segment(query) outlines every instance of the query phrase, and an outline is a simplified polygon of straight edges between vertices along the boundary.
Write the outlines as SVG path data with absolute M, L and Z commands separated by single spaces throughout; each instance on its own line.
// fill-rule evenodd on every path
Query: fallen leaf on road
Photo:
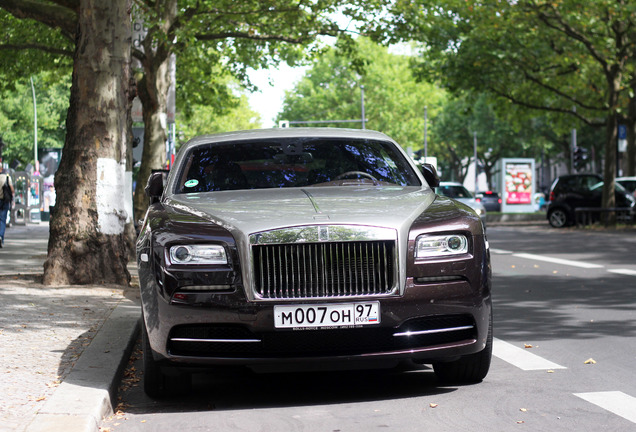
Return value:
M 522 424 L 526 422 L 524 421 L 520 420 L 522 421 L 517 421 L 516 423 L 518 424 Z
M 523 412 L 527 412 L 527 409 L 525 408 L 520 408 L 520 411 Z
M 590 358 L 583 363 L 585 364 L 596 364 L 596 361 L 594 359 Z
M 534 347 L 530 344 L 524 344 L 524 348 L 531 348 Z
M 439 405 L 435 403 L 434 403 L 430 403 L 430 407 L 433 408 L 435 408 Z
M 548 370 L 547 373 L 554 373 L 554 370 Z

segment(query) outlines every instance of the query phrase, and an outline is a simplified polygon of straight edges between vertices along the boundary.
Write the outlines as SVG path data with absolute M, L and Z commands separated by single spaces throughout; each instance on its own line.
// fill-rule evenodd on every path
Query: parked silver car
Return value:
M 622 186 L 624 188 L 636 198 L 636 176 L 632 176 L 634 177 L 618 177 L 616 178 L 616 182 Z
M 451 198 L 461 202 L 471 207 L 480 217 L 485 224 L 487 214 L 486 209 L 482 203 L 475 199 L 472 193 L 465 188 L 461 183 L 455 182 L 440 182 L 439 186 L 435 189 L 437 194 Z

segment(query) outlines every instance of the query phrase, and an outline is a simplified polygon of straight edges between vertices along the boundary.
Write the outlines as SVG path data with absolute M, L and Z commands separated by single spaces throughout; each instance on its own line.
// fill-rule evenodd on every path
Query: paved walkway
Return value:
M 101 417 L 111 411 L 112 384 L 117 380 L 121 362 L 125 360 L 130 337 L 134 336 L 136 320 L 139 315 L 137 288 L 98 286 L 44 287 L 41 281 L 48 240 L 48 223 L 44 222 L 39 224 L 7 228 L 4 248 L 0 249 L 0 431 L 75 430 L 96 430 Z M 103 333 L 100 343 L 97 337 L 98 333 Z

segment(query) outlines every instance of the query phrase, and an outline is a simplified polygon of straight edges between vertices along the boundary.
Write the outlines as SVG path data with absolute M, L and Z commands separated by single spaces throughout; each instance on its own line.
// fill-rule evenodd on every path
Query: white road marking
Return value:
M 597 268 L 602 268 L 605 266 L 599 264 L 589 263 L 578 261 L 567 260 L 558 258 L 551 257 L 532 254 L 522 253 L 514 253 L 513 256 L 526 259 L 542 261 L 557 264 L 573 266 L 577 267 L 590 269 Z
M 626 269 L 609 269 L 606 271 L 613 273 L 625 275 L 636 276 L 636 270 Z
M 498 254 L 513 254 L 513 252 L 511 251 L 500 249 L 494 249 L 492 248 L 490 249 L 491 253 Z
M 636 424 L 636 398 L 619 391 L 605 391 L 607 392 L 574 393 L 574 395 L 600 407 L 624 418 Z
M 563 369 L 567 369 L 567 368 L 552 362 L 532 353 L 527 348 L 520 348 L 496 338 L 493 339 L 493 355 L 523 370 L 542 370 Z

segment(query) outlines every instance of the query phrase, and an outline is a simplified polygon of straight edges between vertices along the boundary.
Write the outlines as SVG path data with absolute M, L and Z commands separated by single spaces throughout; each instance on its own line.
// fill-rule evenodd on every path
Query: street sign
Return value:
M 627 139 L 627 130 L 626 125 L 621 125 L 623 124 L 619 125 L 618 126 L 618 140 Z

